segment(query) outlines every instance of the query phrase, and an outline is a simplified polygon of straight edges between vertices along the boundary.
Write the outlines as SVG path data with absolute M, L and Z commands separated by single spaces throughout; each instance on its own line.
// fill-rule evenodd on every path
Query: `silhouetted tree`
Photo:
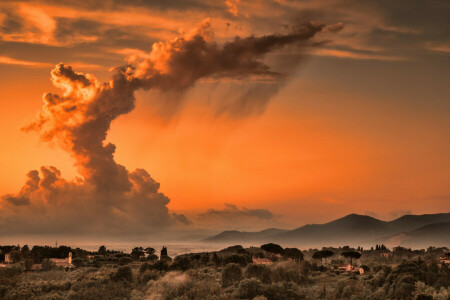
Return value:
M 346 251 L 348 252 L 343 252 L 341 255 L 345 257 L 348 261 L 349 260 L 351 266 L 354 259 L 359 259 L 361 257 L 361 253 L 360 253 L 356 251 Z
M 303 259 L 303 254 L 299 249 L 295 248 L 285 248 L 284 251 L 283 255 L 286 257 L 290 258 L 297 262 L 302 261 Z
M 268 252 L 276 254 L 281 254 L 283 253 L 283 249 L 280 245 L 272 243 L 268 243 L 261 246 L 260 248 Z
M 106 247 L 103 245 L 99 247 L 98 252 L 98 253 L 103 255 L 106 254 Z
M 145 253 L 143 247 L 137 247 L 133 248 L 131 252 L 131 256 L 133 260 L 139 260 L 143 255 L 144 257 Z

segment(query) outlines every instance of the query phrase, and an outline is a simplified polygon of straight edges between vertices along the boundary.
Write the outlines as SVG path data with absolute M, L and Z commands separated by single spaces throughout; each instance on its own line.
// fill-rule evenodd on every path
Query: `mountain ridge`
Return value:
M 390 221 L 383 221 L 370 216 L 352 213 L 343 217 L 321 224 L 307 224 L 291 230 L 272 228 L 256 232 L 230 231 L 225 231 L 214 236 L 204 239 L 203 242 L 226 243 L 256 243 L 275 242 L 287 245 L 319 246 L 354 245 L 369 245 L 375 241 L 382 243 L 383 241 L 391 242 L 397 239 L 408 245 L 416 241 L 422 244 L 426 242 L 440 246 L 449 246 L 450 242 L 437 232 L 436 234 L 431 234 L 434 227 L 422 229 L 428 232 L 420 238 L 418 233 L 414 233 L 414 230 L 434 224 L 443 223 L 436 226 L 446 233 L 447 227 L 450 231 L 450 213 L 425 214 L 421 215 L 405 215 Z M 432 239 L 426 239 L 427 235 L 434 238 Z M 445 243 L 445 245 L 437 245 L 437 243 Z M 400 239 L 400 234 L 404 235 Z

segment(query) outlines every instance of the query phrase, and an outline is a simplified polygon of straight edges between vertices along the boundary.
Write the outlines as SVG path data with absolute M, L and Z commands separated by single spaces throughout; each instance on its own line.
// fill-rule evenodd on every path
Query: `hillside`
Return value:
M 348 245 L 358 245 L 367 246 L 371 245 L 375 242 L 398 243 L 396 244 L 414 245 L 414 243 L 431 244 L 442 246 L 450 246 L 450 240 L 442 236 L 449 230 L 448 222 L 450 222 L 450 213 L 441 213 L 437 214 L 415 215 L 406 215 L 392 221 L 384 221 L 365 215 L 351 214 L 339 219 L 323 224 L 313 224 L 305 225 L 293 230 L 271 229 L 255 232 L 226 231 L 203 241 L 211 243 L 240 244 L 274 242 L 289 246 L 310 247 L 314 247 Z
M 404 233 L 400 233 L 390 237 L 385 240 L 385 244 L 389 247 L 397 246 L 398 245 L 406 247 L 411 247 L 426 248 L 430 246 L 450 246 L 450 222 L 441 222 L 439 223 L 435 223 L 423 226 L 412 231 Z
M 271 228 L 257 232 L 252 232 L 230 231 L 225 231 L 215 236 L 205 239 L 204 242 L 219 243 L 233 243 L 237 241 L 244 241 L 248 243 L 251 242 L 256 242 L 268 240 L 280 234 L 287 232 L 288 230 L 279 229 L 275 228 Z

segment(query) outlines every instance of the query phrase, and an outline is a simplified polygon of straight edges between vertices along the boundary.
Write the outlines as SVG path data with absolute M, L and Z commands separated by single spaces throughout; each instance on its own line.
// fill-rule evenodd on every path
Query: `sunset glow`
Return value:
M 157 235 L 163 232 L 175 238 L 181 233 L 216 233 L 225 229 L 258 230 L 274 227 L 291 229 L 305 224 L 326 222 L 347 214 L 356 213 L 388 220 L 410 213 L 418 214 L 448 212 L 450 207 L 450 128 L 448 3 L 436 4 L 434 17 L 419 15 L 421 9 L 404 1 L 405 7 L 387 1 L 382 3 L 356 2 L 350 6 L 344 1 L 174 1 L 102 1 L 98 6 L 84 2 L 39 0 L 35 1 L 1 1 L 0 6 L 0 99 L 2 106 L 0 122 L 0 229 L 3 236 L 42 235 L 104 236 Z

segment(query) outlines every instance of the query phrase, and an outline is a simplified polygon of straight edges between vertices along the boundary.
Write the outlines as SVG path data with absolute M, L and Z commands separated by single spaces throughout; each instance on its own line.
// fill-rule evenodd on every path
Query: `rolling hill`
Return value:
M 365 215 L 351 214 L 339 219 L 323 224 L 308 224 L 292 230 L 274 229 L 269 229 L 257 232 L 226 231 L 202 241 L 206 243 L 235 244 L 246 244 L 274 242 L 289 246 L 310 247 L 353 245 L 370 246 L 376 243 L 381 243 L 403 245 L 416 245 L 450 246 L 449 234 L 450 228 L 450 213 L 440 213 L 438 214 L 412 215 L 406 215 L 392 221 L 384 221 Z

